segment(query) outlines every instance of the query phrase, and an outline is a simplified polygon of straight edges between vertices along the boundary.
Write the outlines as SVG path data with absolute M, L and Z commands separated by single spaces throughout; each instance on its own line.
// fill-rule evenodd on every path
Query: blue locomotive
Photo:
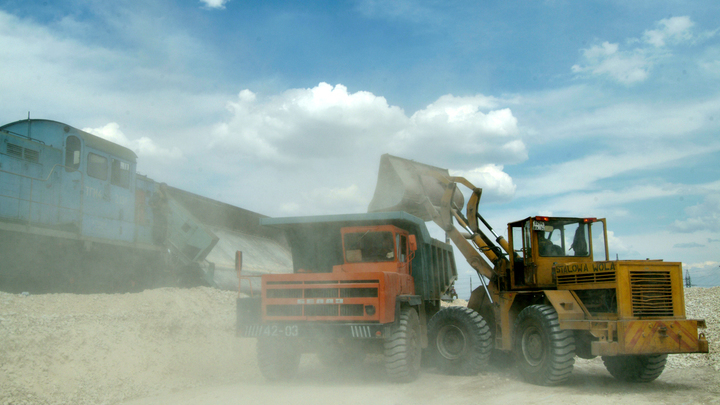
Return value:
M 129 149 L 57 121 L 30 118 L 0 126 L 0 290 L 11 292 L 126 292 L 157 286 L 217 284 L 214 273 L 216 265 L 233 267 L 223 261 L 234 254 L 228 246 L 217 246 L 222 235 L 226 243 L 234 243 L 269 252 L 271 264 L 288 267 L 289 255 L 281 237 L 258 228 L 257 223 L 260 215 L 159 183 L 136 172 L 137 155 Z M 267 268 L 268 256 L 265 252 L 260 265 Z

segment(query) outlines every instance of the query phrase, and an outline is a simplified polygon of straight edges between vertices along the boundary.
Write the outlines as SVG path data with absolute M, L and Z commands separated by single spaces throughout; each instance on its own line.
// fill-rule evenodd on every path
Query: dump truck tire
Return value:
M 259 368 L 262 374 L 270 381 L 288 380 L 294 376 L 298 370 L 301 354 L 292 343 L 276 339 L 263 339 L 257 341 L 257 359 Z
M 458 375 L 476 375 L 488 366 L 492 345 L 492 336 L 490 330 L 482 316 L 472 309 L 458 306 L 444 308 L 435 314 L 428 323 L 429 337 L 429 353 L 433 362 L 443 373 Z
M 665 353 L 658 355 L 640 355 L 618 356 L 603 356 L 602 359 L 608 372 L 615 378 L 622 381 L 631 382 L 650 382 L 658 378 L 663 371 L 665 367 L 667 356 Z
M 391 335 L 385 339 L 384 346 L 384 354 L 385 366 L 388 377 L 395 382 L 410 382 L 416 379 L 419 375 L 421 359 L 420 332 L 420 327 L 418 315 L 414 308 L 406 307 L 401 310 L 398 323 L 392 329 Z
M 560 330 L 557 312 L 550 305 L 533 305 L 521 310 L 514 324 L 514 342 L 513 349 L 519 370 L 524 379 L 533 384 L 550 386 L 557 385 L 566 381 L 572 373 L 575 354 L 575 341 L 572 331 Z

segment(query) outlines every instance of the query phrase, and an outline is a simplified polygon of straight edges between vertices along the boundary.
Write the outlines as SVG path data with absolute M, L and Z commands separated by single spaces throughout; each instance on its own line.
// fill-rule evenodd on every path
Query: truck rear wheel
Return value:
M 421 357 L 420 334 L 420 327 L 418 315 L 414 308 L 406 307 L 401 310 L 398 323 L 394 326 L 390 335 L 384 342 L 384 356 L 386 372 L 389 378 L 397 382 L 409 382 L 414 380 L 419 376 Z
M 434 362 L 441 371 L 448 374 L 467 375 L 476 375 L 487 366 L 492 348 L 491 332 L 484 319 L 475 311 L 469 308 L 457 306 L 442 308 L 431 318 L 428 325 L 430 353 Z
M 631 382 L 650 382 L 658 378 L 663 371 L 666 363 L 667 354 L 662 354 L 658 355 L 640 355 L 618 356 L 603 356 L 602 359 L 608 372 L 615 378 L 622 381 Z
M 261 372 L 268 380 L 273 381 L 286 380 L 292 378 L 298 370 L 301 354 L 292 342 L 288 342 L 278 339 L 259 339 L 257 342 L 257 359 L 259 368 Z
M 575 343 L 572 331 L 560 329 L 557 313 L 551 305 L 533 305 L 521 310 L 514 324 L 514 343 L 513 348 L 520 372 L 526 381 L 540 385 L 557 385 L 567 380 L 570 376 L 573 369 L 575 353 Z

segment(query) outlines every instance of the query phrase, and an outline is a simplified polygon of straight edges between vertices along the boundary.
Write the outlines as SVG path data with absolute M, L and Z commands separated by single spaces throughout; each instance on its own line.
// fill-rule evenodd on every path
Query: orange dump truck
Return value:
M 442 346 L 446 352 L 444 367 L 463 374 L 477 373 L 487 362 L 491 345 L 489 329 L 478 313 L 468 308 L 458 307 L 441 309 L 441 296 L 451 289 L 457 273 L 451 246 L 430 237 L 424 221 L 405 212 L 380 213 L 288 218 L 263 218 L 261 223 L 284 231 L 292 251 L 294 267 L 293 274 L 262 275 L 260 296 L 242 297 L 237 299 L 238 333 L 241 337 L 257 338 L 257 353 L 260 370 L 270 380 L 291 378 L 297 372 L 301 353 L 316 353 L 322 362 L 330 366 L 346 366 L 362 362 L 368 352 L 383 353 L 388 378 L 402 382 L 411 381 L 418 376 L 423 348 L 438 340 L 448 343 Z

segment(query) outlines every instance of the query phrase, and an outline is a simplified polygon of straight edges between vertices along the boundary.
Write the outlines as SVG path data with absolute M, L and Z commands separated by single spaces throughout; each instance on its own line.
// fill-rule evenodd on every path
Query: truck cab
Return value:
M 420 350 L 428 346 L 428 319 L 440 310 L 441 297 L 450 289 L 457 276 L 452 247 L 448 244 L 431 238 L 423 220 L 404 212 L 378 213 L 261 219 L 261 224 L 283 230 L 290 246 L 293 258 L 293 274 L 266 274 L 261 277 L 261 293 L 259 297 L 239 297 L 237 303 L 238 336 L 258 339 L 258 359 L 261 372 L 271 380 L 288 378 L 297 371 L 300 353 L 317 353 L 322 362 L 351 361 L 348 356 L 361 360 L 367 352 L 385 352 L 388 377 L 397 381 L 409 381 L 417 377 L 419 370 Z M 239 265 L 238 270 L 241 282 L 245 278 Z
M 343 250 L 344 264 L 333 267 L 333 272 L 355 272 L 376 271 L 393 272 L 410 276 L 412 272 L 412 259 L 417 248 L 417 243 L 414 235 L 409 235 L 407 231 L 391 225 L 381 225 L 382 226 L 346 227 L 341 229 L 341 235 L 343 243 Z

